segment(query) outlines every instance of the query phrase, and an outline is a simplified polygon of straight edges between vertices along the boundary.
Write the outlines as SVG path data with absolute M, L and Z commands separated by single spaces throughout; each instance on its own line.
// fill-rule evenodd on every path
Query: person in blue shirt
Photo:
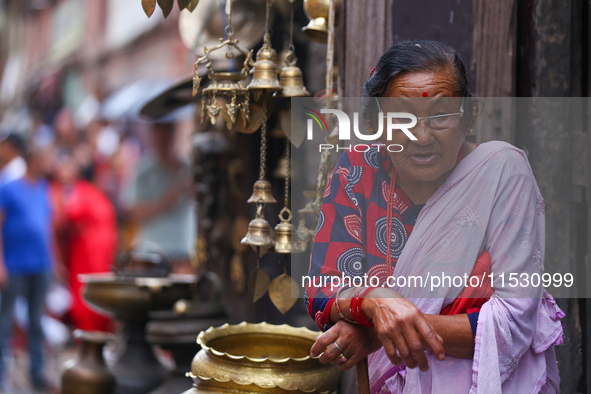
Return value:
M 51 390 L 51 386 L 44 377 L 43 372 L 42 344 L 43 338 L 41 319 L 44 311 L 47 291 L 54 261 L 54 244 L 51 209 L 47 183 L 43 175 L 49 167 L 49 150 L 32 147 L 25 155 L 27 169 L 24 176 L 0 187 L 0 291 L 1 295 L 0 308 L 0 393 L 5 386 L 6 377 L 3 354 L 8 351 L 8 341 L 12 333 L 12 318 L 16 296 L 23 295 L 28 302 L 29 322 L 28 336 L 29 346 L 31 379 L 35 389 L 41 391 Z

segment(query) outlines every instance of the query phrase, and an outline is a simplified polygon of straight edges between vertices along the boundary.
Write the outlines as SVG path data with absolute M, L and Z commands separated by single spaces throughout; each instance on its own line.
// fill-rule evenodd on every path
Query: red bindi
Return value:
M 422 95 L 423 97 L 427 97 L 428 95 L 428 93 L 427 92 L 423 92 Z

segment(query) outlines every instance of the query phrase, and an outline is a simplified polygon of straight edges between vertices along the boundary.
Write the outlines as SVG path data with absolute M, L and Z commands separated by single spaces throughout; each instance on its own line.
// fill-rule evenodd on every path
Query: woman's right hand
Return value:
M 369 354 L 379 349 L 381 344 L 374 329 L 364 327 L 356 325 L 340 320 L 331 328 L 319 336 L 311 349 L 310 354 L 313 358 L 321 355 L 319 361 L 324 364 L 332 363 L 338 366 L 342 371 L 353 367 Z M 344 363 L 341 359 L 341 351 L 339 347 L 342 349 L 342 353 L 347 359 Z M 339 344 L 336 347 L 335 343 Z

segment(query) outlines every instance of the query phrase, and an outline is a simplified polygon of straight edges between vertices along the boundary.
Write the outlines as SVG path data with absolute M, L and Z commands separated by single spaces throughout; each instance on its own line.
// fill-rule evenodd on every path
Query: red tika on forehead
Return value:
M 428 95 L 428 93 L 427 92 L 423 92 L 422 95 L 423 97 L 427 97 Z

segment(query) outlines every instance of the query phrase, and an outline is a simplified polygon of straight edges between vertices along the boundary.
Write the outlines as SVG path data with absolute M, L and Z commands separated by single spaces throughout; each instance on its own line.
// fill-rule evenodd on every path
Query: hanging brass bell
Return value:
M 322 17 L 311 19 L 307 26 L 303 27 L 302 31 L 305 37 L 312 41 L 324 44 L 326 44 L 327 40 L 328 32 L 328 22 L 326 18 Z
M 305 37 L 313 41 L 325 44 L 327 42 L 328 32 L 328 24 L 330 0 L 304 0 L 304 10 L 310 21 L 308 25 L 302 28 L 302 31 Z M 338 9 L 338 0 L 336 6 Z M 335 15 L 339 15 L 337 11 Z M 336 20 L 334 25 L 337 25 Z
M 254 65 L 254 74 L 253 79 L 247 87 L 249 90 L 260 91 L 265 90 L 271 92 L 276 92 L 282 90 L 281 86 L 278 79 L 278 74 L 276 61 L 277 57 L 277 53 L 270 45 L 270 35 L 265 32 L 264 40 L 264 44 L 257 53 L 257 59 Z
M 285 179 L 288 175 L 286 170 L 286 166 L 287 158 L 283 155 L 278 161 L 276 169 L 273 172 L 273 176 L 276 178 Z
M 310 94 L 305 88 L 303 80 L 303 74 L 299 67 L 295 66 L 297 59 L 291 49 L 286 56 L 285 59 L 287 66 L 282 69 L 280 75 L 280 83 L 283 89 L 278 95 L 285 97 L 293 97 L 310 96 Z
M 291 212 L 288 208 L 284 207 L 279 214 L 280 222 L 275 228 L 275 246 L 273 252 L 280 253 L 298 253 L 304 251 L 299 242 L 292 243 L 292 234 L 295 234 L 296 229 L 291 223 L 292 216 Z M 289 216 L 284 217 L 285 213 Z
M 264 207 L 264 203 L 261 201 L 257 207 L 256 217 L 248 224 L 248 231 L 244 238 L 241 240 L 241 244 L 246 244 L 250 245 L 259 257 L 263 256 L 274 244 L 271 227 L 269 223 L 265 220 L 263 211 Z
M 277 203 L 277 200 L 273 197 L 271 189 L 271 185 L 269 181 L 265 180 L 259 180 L 255 182 L 253 189 L 253 193 L 246 203 L 258 203 L 261 201 L 266 204 L 273 203 Z
M 295 66 L 287 66 L 282 69 L 280 76 L 280 83 L 283 89 L 281 93 L 281 97 L 294 97 L 311 96 L 304 85 L 303 80 L 303 76 L 302 72 L 299 67 Z

